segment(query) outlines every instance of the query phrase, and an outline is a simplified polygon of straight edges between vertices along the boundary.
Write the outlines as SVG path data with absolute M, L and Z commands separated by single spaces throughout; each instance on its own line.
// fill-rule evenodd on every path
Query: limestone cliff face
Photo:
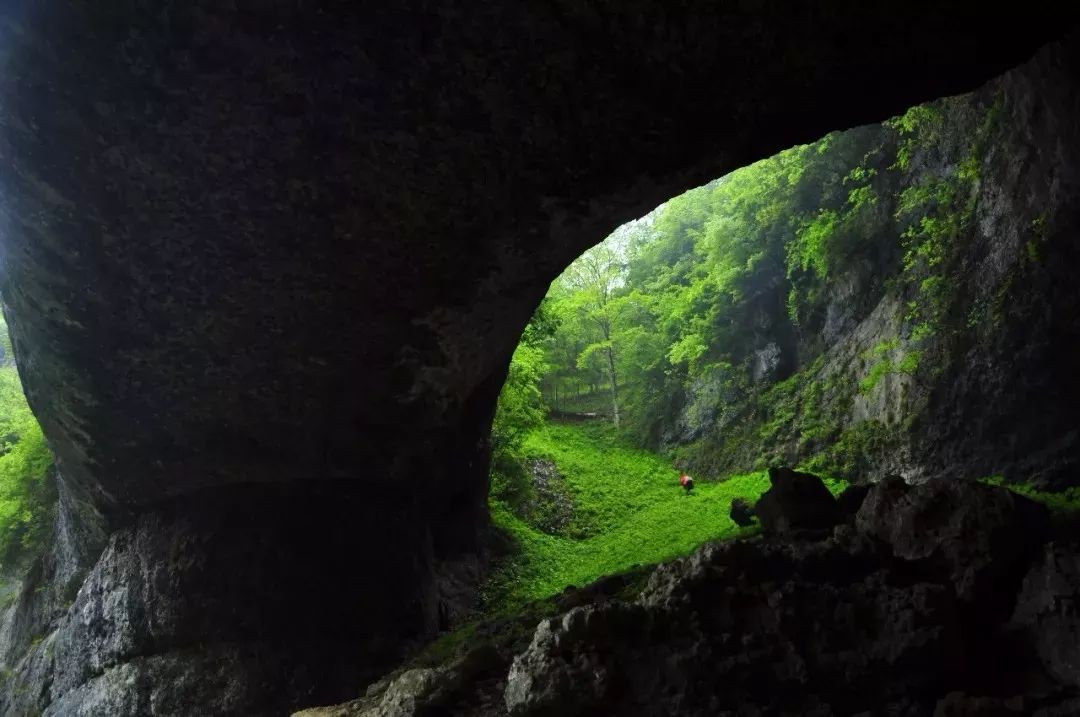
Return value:
M 899 473 L 910 479 L 1004 474 L 1009 478 L 1051 485 L 1075 484 L 1080 460 L 1080 440 L 1073 410 L 1080 399 L 1080 381 L 1067 348 L 1080 345 L 1080 288 L 1071 276 L 1080 256 L 1080 58 L 1076 43 L 1045 50 L 1034 60 L 972 93 L 932 104 L 933 127 L 909 148 L 904 169 L 887 167 L 902 150 L 904 138 L 888 128 L 858 130 L 878 134 L 887 151 L 874 187 L 879 200 L 851 257 L 842 257 L 843 271 L 827 280 L 818 300 L 794 327 L 779 302 L 748 361 L 759 398 L 725 397 L 706 379 L 691 387 L 683 413 L 667 433 L 669 442 L 697 442 L 704 466 L 720 472 L 770 461 L 796 462 L 817 455 L 822 465 L 861 478 Z M 765 438 L 761 428 L 786 412 L 795 417 Z M 769 389 L 795 372 L 795 390 Z M 786 357 L 795 370 L 770 373 Z M 786 291 L 784 276 L 777 276 L 778 296 Z M 920 237 L 923 218 L 936 223 Z M 929 268 L 911 270 L 931 255 Z
M 30 575 L 9 619 L 0 703 L 9 714 L 275 714 L 287 705 L 334 698 L 371 665 L 392 661 L 409 639 L 433 632 L 444 604 L 444 566 L 470 559 L 486 521 L 486 435 L 511 350 L 549 282 L 575 256 L 615 227 L 680 191 L 827 130 L 877 120 L 921 100 L 969 89 L 1059 36 L 1066 11 L 1036 0 L 1021 17 L 973 1 L 675 6 L 665 2 L 496 4 L 403 2 L 381 12 L 293 3 L 261 7 L 216 1 L 83 3 L 13 1 L 0 4 L 0 289 L 27 395 L 58 458 L 66 505 L 56 551 Z M 846 87 L 861 82 L 856 102 Z
M 949 361 L 928 399 L 928 409 L 913 451 L 928 456 L 923 472 L 1006 473 L 1015 478 L 1060 485 L 1075 485 L 1080 461 L 1080 441 L 1074 408 L 1080 398 L 1080 379 L 1070 355 L 1080 343 L 1080 288 L 1073 271 L 1080 261 L 1080 81 L 1080 51 L 1077 43 L 1040 55 L 1037 61 L 1005 77 L 992 91 L 1000 93 L 1004 109 L 999 133 L 989 142 L 975 217 L 977 226 L 957 256 L 955 300 L 948 320 L 963 329 L 948 346 Z

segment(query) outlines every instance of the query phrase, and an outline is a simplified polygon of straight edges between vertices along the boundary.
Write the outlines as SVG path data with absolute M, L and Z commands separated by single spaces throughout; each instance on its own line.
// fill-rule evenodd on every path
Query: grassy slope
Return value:
M 703 542 L 752 534 L 755 529 L 741 530 L 728 517 L 729 502 L 736 496 L 755 500 L 769 485 L 765 472 L 736 476 L 724 482 L 698 481 L 694 497 L 685 497 L 677 484 L 677 472 L 662 457 L 625 445 L 605 423 L 550 424 L 529 436 L 526 452 L 555 460 L 568 483 L 579 511 L 570 530 L 586 537 L 577 539 L 547 535 L 525 524 L 500 503 L 491 504 L 495 523 L 511 532 L 521 549 L 515 560 L 497 576 L 497 599 L 488 605 L 487 613 L 432 642 L 412 662 L 417 665 L 438 665 L 481 641 L 513 646 L 510 652 L 517 652 L 527 644 L 539 619 L 560 612 L 554 596 L 568 585 L 584 585 L 603 575 L 621 572 L 639 564 L 657 563 L 689 552 Z M 1042 492 L 1024 484 L 1005 484 L 1009 489 L 1048 505 L 1057 514 L 1080 516 L 1080 487 L 1061 493 Z M 845 488 L 845 482 L 825 479 L 834 494 Z M 983 479 L 993 485 L 1003 485 L 1001 476 Z M 627 584 L 639 586 L 641 577 L 631 577 Z
M 603 575 L 619 572 L 636 565 L 660 562 L 686 553 L 704 542 L 751 534 L 755 529 L 741 529 L 729 519 L 730 500 L 740 496 L 754 501 L 769 485 L 765 472 L 736 476 L 722 482 L 707 482 L 698 477 L 694 494 L 687 497 L 677 483 L 678 473 L 669 462 L 654 454 L 628 446 L 605 423 L 550 424 L 531 434 L 524 448 L 529 455 L 552 458 L 565 478 L 575 504 L 575 516 L 569 532 L 576 538 L 552 536 L 531 528 L 500 503 L 492 503 L 493 521 L 516 537 L 521 552 L 500 574 L 496 584 L 503 605 L 547 597 L 570 585 L 583 585 Z M 830 486 L 837 491 L 844 487 L 837 481 Z
M 1052 512 L 1067 516 L 1075 516 L 1080 517 L 1080 486 L 1072 487 L 1060 492 L 1042 491 L 1029 484 L 1013 482 L 1006 482 L 1003 476 L 993 476 L 982 479 L 982 482 L 996 486 L 1000 486 L 1047 506 Z

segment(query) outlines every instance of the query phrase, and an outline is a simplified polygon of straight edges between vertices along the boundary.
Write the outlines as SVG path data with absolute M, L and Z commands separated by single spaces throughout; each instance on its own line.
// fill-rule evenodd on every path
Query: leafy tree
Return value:
M 620 420 L 617 357 L 619 352 L 617 330 L 620 303 L 617 299 L 617 293 L 624 283 L 624 262 L 618 251 L 606 242 L 586 252 L 565 271 L 558 281 L 569 290 L 564 301 L 564 311 L 576 320 L 590 340 L 579 353 L 576 360 L 578 368 L 594 370 L 598 367 L 605 372 L 611 397 L 613 423 L 617 428 Z
M 491 473 L 493 493 L 511 504 L 520 504 L 526 499 L 529 487 L 521 449 L 522 442 L 528 433 L 543 424 L 546 412 L 540 387 L 543 376 L 550 368 L 546 361 L 544 346 L 556 331 L 558 320 L 549 300 L 544 300 L 524 331 L 522 338 L 511 359 L 507 377 L 499 397 L 491 433 L 492 463 Z
M 56 497 L 52 468 L 53 459 L 40 428 L 27 404 L 16 368 L 12 360 L 6 324 L 0 318 L 0 334 L 4 339 L 5 360 L 0 363 L 0 571 L 9 572 L 18 567 L 25 557 L 37 551 L 47 537 L 52 521 Z

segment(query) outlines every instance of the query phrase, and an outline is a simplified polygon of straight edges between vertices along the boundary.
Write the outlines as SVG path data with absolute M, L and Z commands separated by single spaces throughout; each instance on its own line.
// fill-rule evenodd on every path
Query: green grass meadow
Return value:
M 514 536 L 518 551 L 496 576 L 493 590 L 499 604 L 510 605 L 548 597 L 571 585 L 582 586 L 604 575 L 625 571 L 633 566 L 656 563 L 684 555 L 706 542 L 756 534 L 756 527 L 740 528 L 729 517 L 730 502 L 739 496 L 754 502 L 770 485 L 765 471 L 734 476 L 719 482 L 696 475 L 694 492 L 688 496 L 678 484 L 678 471 L 663 457 L 627 445 L 608 424 L 599 421 L 583 423 L 549 423 L 529 435 L 524 444 L 525 455 L 552 459 L 564 477 L 575 506 L 574 518 L 564 537 L 538 531 L 516 516 L 505 504 L 493 500 L 491 507 L 494 523 Z M 843 490 L 843 482 L 828 481 L 834 491 Z

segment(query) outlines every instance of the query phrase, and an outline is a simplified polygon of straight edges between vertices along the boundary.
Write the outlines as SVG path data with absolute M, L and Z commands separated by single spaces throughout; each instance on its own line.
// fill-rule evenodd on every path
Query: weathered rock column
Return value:
M 436 601 L 432 572 L 431 537 L 411 502 L 396 495 L 373 496 L 328 485 L 294 487 L 271 485 L 237 488 L 186 497 L 141 515 L 131 526 L 116 531 L 62 618 L 39 641 L 11 680 L 5 702 L 6 714 L 29 714 L 45 705 L 47 714 L 155 715 L 159 714 L 275 714 L 285 706 L 333 695 L 343 700 L 374 675 L 369 669 L 399 659 L 410 638 L 416 639 L 434 632 Z

